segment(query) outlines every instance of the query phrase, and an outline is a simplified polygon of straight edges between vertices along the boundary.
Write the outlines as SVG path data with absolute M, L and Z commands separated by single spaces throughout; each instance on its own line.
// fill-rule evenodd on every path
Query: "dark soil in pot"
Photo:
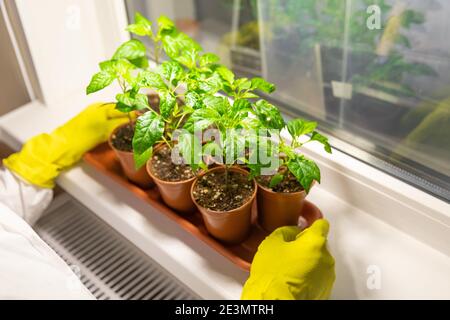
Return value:
M 272 188 L 270 186 L 270 182 L 273 176 L 273 175 L 260 176 L 256 178 L 257 182 L 261 185 L 273 191 L 273 192 L 282 193 L 287 193 L 303 191 L 303 187 L 301 186 L 296 178 L 293 174 L 289 172 L 283 181 L 278 184 Z
M 241 173 L 229 170 L 227 178 L 224 171 L 221 172 L 214 172 L 203 176 L 199 178 L 193 193 L 195 199 L 198 204 L 205 208 L 216 211 L 229 211 L 240 207 L 249 200 L 254 192 L 254 183 Z
M 171 152 L 170 148 L 166 144 L 164 146 L 155 151 L 152 157 L 151 168 L 153 175 L 162 180 L 167 181 L 174 182 L 187 180 L 193 178 L 195 174 L 190 166 L 182 164 L 176 164 L 172 162 L 171 156 Z
M 133 124 L 129 123 L 129 124 L 123 126 L 114 131 L 111 137 L 111 140 L 113 147 L 121 151 L 130 152 L 132 152 L 132 142 L 134 134 L 135 127 Z
M 196 176 L 190 166 L 182 164 L 174 164 L 171 158 L 171 149 L 165 144 L 161 144 L 154 149 L 153 155 L 146 165 L 148 174 L 152 177 L 160 192 L 162 198 L 167 205 L 178 212 L 185 213 L 190 213 L 195 211 L 195 206 L 190 195 L 191 188 Z
M 229 168 L 226 176 L 224 166 L 217 166 L 202 174 L 198 177 L 192 186 L 191 195 L 194 202 L 202 215 L 207 231 L 216 238 L 228 244 L 234 244 L 242 242 L 248 235 L 251 227 L 251 215 L 253 203 L 256 196 L 256 191 L 257 187 L 254 179 L 248 180 L 249 173 L 241 168 L 236 166 Z M 228 181 L 228 189 L 226 186 Z
M 143 167 L 138 170 L 135 168 L 135 164 L 132 151 L 132 141 L 134 133 L 134 124 L 128 123 L 120 126 L 113 131 L 110 136 L 109 141 L 109 145 L 114 151 L 120 163 L 125 175 L 129 180 L 143 188 L 149 188 L 153 185 L 153 181 L 150 177 L 146 171 L 145 167 Z
M 300 216 L 302 211 L 306 194 L 303 188 L 292 174 L 289 172 L 284 180 L 271 189 L 269 186 L 272 176 L 262 176 L 257 178 L 258 188 L 257 196 L 258 216 L 258 221 L 262 228 L 269 232 L 273 231 L 279 227 L 290 225 L 297 225 Z

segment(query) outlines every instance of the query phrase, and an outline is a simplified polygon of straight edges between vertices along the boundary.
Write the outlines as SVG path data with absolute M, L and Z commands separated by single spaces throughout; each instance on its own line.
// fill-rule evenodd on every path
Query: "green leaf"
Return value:
M 280 173 L 275 173 L 277 174 L 273 175 L 270 181 L 269 186 L 271 188 L 273 188 L 284 180 L 284 175 Z
M 175 58 L 174 59 L 190 69 L 194 68 L 196 66 L 196 62 L 198 55 L 198 51 L 195 49 L 190 48 L 190 49 L 183 50 L 179 56 Z
M 245 90 L 251 89 L 252 83 L 249 79 L 245 78 L 239 78 L 241 79 L 237 79 L 234 84 L 236 88 L 240 90 L 240 91 Z
M 129 91 L 124 93 L 118 94 L 116 95 L 116 99 L 119 103 L 115 107 L 120 111 L 125 112 L 129 112 L 134 110 L 138 110 L 147 109 L 149 106 L 148 99 L 147 95 L 143 94 L 135 93 L 131 92 L 133 91 Z
M 203 130 L 209 126 L 216 122 L 220 119 L 220 114 L 215 109 L 209 108 L 202 108 L 194 111 L 186 123 L 184 127 L 187 130 L 191 133 L 198 130 Z
M 208 78 L 203 80 L 199 80 L 198 85 L 200 90 L 204 92 L 204 93 L 213 94 L 217 93 L 222 87 L 222 80 L 219 74 L 218 73 L 214 73 Z
M 100 90 L 106 87 L 111 84 L 114 80 L 115 76 L 109 72 L 105 71 L 100 71 L 93 76 L 87 88 L 86 89 L 86 94 L 90 94 Z
M 265 128 L 272 129 L 277 129 L 281 130 L 285 125 L 285 123 L 278 108 L 264 100 L 258 100 L 254 105 L 254 111 L 261 123 Z
M 258 163 L 254 164 L 250 163 L 248 163 L 247 162 L 246 167 L 249 168 L 250 172 L 249 178 L 252 179 L 261 175 L 261 170 L 263 167 L 264 166 Z
M 135 68 L 135 66 L 129 61 L 123 58 L 115 60 L 113 59 L 105 61 L 99 63 L 99 66 L 102 71 L 106 71 L 115 74 L 123 75 L 127 74 L 130 70 Z
M 246 92 L 245 94 L 241 95 L 241 97 L 246 99 L 259 98 L 259 96 L 251 92 Z
M 305 190 L 308 194 L 314 180 L 320 183 L 320 170 L 314 161 L 307 159 L 302 156 L 298 155 L 294 158 L 288 162 L 288 168 L 293 175 L 294 175 Z
M 162 90 L 160 89 L 167 89 L 167 86 L 162 78 L 158 73 L 146 70 L 143 70 L 138 76 L 138 82 L 141 87 L 145 87 L 150 88 Z
M 403 11 L 401 15 L 401 21 L 402 25 L 406 28 L 410 28 L 412 24 L 423 24 L 425 20 L 425 15 L 421 12 L 416 11 L 408 9 L 408 10 Z
M 279 146 L 279 153 L 285 154 L 288 158 L 295 158 L 296 156 L 295 149 L 290 146 L 291 145 L 282 144 L 280 145 Z
M 138 170 L 144 165 L 145 165 L 151 156 L 153 152 L 153 148 L 151 146 L 150 148 L 139 154 L 135 152 L 133 152 L 133 156 L 135 164 L 135 169 Z
M 99 65 L 101 71 L 109 72 L 110 73 L 114 74 L 116 71 L 115 67 L 116 65 L 116 61 L 114 60 L 105 60 L 107 61 L 100 62 Z
M 159 91 L 160 103 L 160 112 L 164 119 L 165 118 L 169 118 L 175 106 L 176 102 L 176 97 L 168 90 L 161 90 Z
M 221 77 L 224 80 L 230 85 L 233 85 L 235 76 L 233 72 L 224 66 L 220 66 L 215 70 Z
M 146 48 L 144 44 L 140 41 L 136 39 L 132 39 L 122 44 L 116 51 L 112 59 L 116 60 L 121 59 L 133 60 L 138 58 L 145 57 L 146 53 Z
M 203 98 L 203 103 L 207 108 L 211 108 L 215 110 L 220 114 L 225 114 L 230 106 L 229 100 L 225 97 L 219 96 L 213 96 L 209 95 Z
M 116 95 L 116 99 L 118 102 L 117 106 L 116 104 L 116 109 L 117 109 L 122 112 L 129 112 L 134 110 L 133 105 L 134 103 L 134 99 L 130 97 L 130 92 L 125 92 L 127 93 L 121 93 Z
M 240 158 L 244 157 L 245 155 L 246 138 L 240 134 L 233 131 L 228 132 L 223 140 L 223 147 L 225 159 L 224 158 L 226 164 L 232 164 L 236 162 Z
M 276 88 L 274 84 L 270 83 L 264 79 L 259 77 L 254 77 L 256 78 L 251 79 L 251 89 L 254 90 L 259 90 L 267 93 L 271 93 L 276 90 L 274 89 Z
M 128 113 L 134 110 L 136 110 L 131 106 L 118 101 L 116 104 L 115 108 L 119 111 L 124 113 Z
M 253 133 L 247 134 L 246 137 L 248 142 L 249 158 L 253 162 L 258 163 L 268 170 L 274 169 L 278 162 L 275 158 L 278 157 L 279 153 L 280 146 L 278 142 L 272 140 L 269 132 L 260 132 L 256 131 Z
M 195 127 L 195 122 L 192 117 L 189 117 L 187 121 L 184 123 L 183 128 L 185 130 L 189 132 L 190 133 L 195 133 L 195 132 L 197 129 L 196 125 Z
M 144 16 L 139 12 L 136 12 L 135 15 L 135 23 L 144 25 L 150 28 L 151 28 L 152 23 Z
M 120 58 L 122 59 L 114 60 L 113 61 L 113 66 L 115 71 L 117 75 L 124 77 L 128 77 L 130 73 L 130 70 L 134 69 L 135 67 L 131 62 L 126 59 Z
M 150 148 L 157 142 L 161 139 L 164 131 L 164 122 L 160 116 L 154 112 L 149 111 L 137 118 L 134 137 L 132 143 L 133 147 L 133 151 L 138 154 L 142 154 Z
M 145 36 L 149 35 L 149 30 L 142 25 L 136 24 L 131 24 L 126 27 L 126 31 L 128 31 L 134 34 L 141 36 Z
M 251 110 L 251 103 L 246 99 L 237 99 L 239 100 L 235 100 L 233 103 L 232 109 L 235 111 L 240 111 L 244 110 L 248 111 Z
M 315 130 L 317 126 L 317 122 L 312 121 L 308 121 L 298 118 L 299 119 L 294 119 L 289 121 L 287 125 L 287 128 L 292 137 L 295 138 L 299 137 L 305 134 L 309 134 Z
M 163 36 L 162 39 L 163 48 L 167 55 L 168 56 L 173 59 L 176 60 L 186 52 L 190 51 L 191 56 L 192 52 L 197 53 L 202 50 L 201 46 L 191 38 L 185 34 L 181 32 L 177 32 L 173 31 Z
M 202 146 L 199 139 L 193 134 L 188 133 L 184 133 L 178 137 L 178 141 L 177 146 L 186 164 L 190 165 L 193 170 L 197 170 L 202 162 Z
M 331 147 L 328 141 L 328 138 L 322 135 L 316 131 L 314 131 L 310 139 L 310 141 L 317 141 L 323 144 L 324 146 L 325 151 L 331 154 L 332 152 L 332 151 Z
M 205 67 L 212 64 L 217 63 L 220 59 L 218 56 L 212 53 L 206 53 L 199 58 L 199 63 L 200 67 Z
M 135 15 L 135 23 L 128 26 L 127 26 L 126 30 L 140 36 L 150 36 L 152 35 L 152 31 L 151 22 L 146 18 L 138 12 L 136 12 Z
M 159 70 L 161 74 L 166 80 L 173 85 L 176 85 L 182 76 L 183 74 L 183 69 L 180 64 L 174 61 L 165 61 L 160 65 Z
M 137 93 L 134 98 L 134 100 L 133 107 L 138 110 L 148 109 L 149 107 L 148 96 L 144 94 Z
M 222 148 L 217 142 L 213 141 L 209 141 L 202 146 L 202 151 L 203 155 L 210 156 L 218 156 L 222 154 Z
M 438 73 L 431 67 L 425 64 L 421 63 L 410 63 L 412 64 L 408 64 L 408 67 L 407 72 L 412 75 L 423 76 L 434 76 L 434 77 L 438 76 Z
M 170 32 L 171 31 L 175 29 L 175 25 L 173 21 L 166 16 L 163 15 L 158 18 L 158 26 L 159 30 L 158 33 Z
M 149 64 L 147 57 L 143 56 L 145 57 L 141 57 L 134 59 L 129 60 L 132 64 L 138 68 L 144 69 L 148 68 Z
M 168 35 L 169 36 L 164 36 L 162 39 L 162 43 L 164 51 L 167 55 L 170 58 L 175 59 L 179 54 L 180 48 L 179 50 L 180 44 L 176 39 L 176 36 Z
M 189 91 L 185 93 L 185 104 L 189 107 L 193 108 L 194 109 L 198 109 L 202 107 L 203 105 L 202 100 L 199 94 L 194 91 Z
M 234 101 L 230 111 L 230 116 L 235 119 L 238 118 L 245 116 L 245 117 L 249 114 L 247 113 L 252 111 L 251 107 L 251 103 L 248 100 L 244 99 L 239 99 Z

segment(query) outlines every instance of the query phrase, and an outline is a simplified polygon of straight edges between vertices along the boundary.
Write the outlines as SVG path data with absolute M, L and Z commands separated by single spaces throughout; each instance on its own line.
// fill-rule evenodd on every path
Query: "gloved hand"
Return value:
M 329 298 L 335 279 L 334 260 L 326 248 L 329 225 L 327 220 L 319 219 L 311 227 L 301 231 L 297 226 L 282 227 L 277 229 L 264 240 L 259 247 L 252 264 L 249 278 L 245 284 L 241 298 L 254 300 L 271 299 L 287 300 L 292 299 L 300 300 L 307 299 L 325 299 Z
M 78 162 L 84 153 L 100 143 L 106 141 L 114 128 L 128 120 L 127 115 L 115 110 L 115 104 L 104 104 L 98 103 L 89 106 L 79 114 L 63 125 L 59 127 L 49 134 L 44 133 L 36 136 L 27 141 L 20 152 L 14 154 L 3 160 L 5 166 L 28 182 L 34 185 L 46 188 L 53 188 L 55 179 L 62 170 Z

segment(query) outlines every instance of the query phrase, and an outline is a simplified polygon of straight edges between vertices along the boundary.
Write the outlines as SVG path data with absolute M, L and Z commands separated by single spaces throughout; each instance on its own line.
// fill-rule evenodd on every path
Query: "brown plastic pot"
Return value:
M 112 138 L 115 133 L 121 128 L 129 124 L 128 123 L 120 126 L 115 129 L 111 134 L 108 141 L 109 145 L 114 151 L 116 155 L 127 178 L 134 183 L 143 188 L 148 188 L 153 187 L 154 183 L 152 179 L 148 174 L 144 166 L 137 170 L 136 171 L 133 153 L 128 151 L 123 151 L 118 149 L 113 146 L 112 142 Z
M 216 238 L 228 244 L 237 244 L 245 240 L 249 233 L 251 226 L 251 219 L 252 205 L 256 196 L 257 186 L 256 182 L 253 179 L 254 187 L 254 192 L 249 200 L 240 207 L 229 211 L 216 211 L 205 208 L 199 205 L 194 198 L 193 192 L 197 182 L 196 179 L 191 188 L 191 196 L 193 201 L 202 215 L 207 231 Z M 212 169 L 200 175 L 199 178 L 205 175 L 224 170 L 223 165 Z M 248 172 L 238 167 L 232 167 L 228 170 L 241 173 L 246 176 L 249 176 Z
M 195 212 L 195 205 L 192 200 L 190 195 L 191 187 L 193 183 L 196 178 L 195 176 L 190 179 L 182 181 L 166 181 L 162 180 L 155 176 L 152 170 L 152 163 L 153 157 L 149 159 L 146 165 L 147 171 L 150 176 L 153 180 L 157 186 L 160 192 L 162 198 L 165 203 L 170 207 L 181 213 L 191 213 Z M 157 153 L 159 149 L 160 149 L 166 145 L 162 144 L 154 149 L 154 153 Z
M 265 187 L 258 183 L 257 201 L 258 217 L 258 221 L 261 227 L 268 232 L 272 232 L 279 227 L 293 225 L 297 225 L 300 216 L 302 211 L 306 194 L 305 190 L 296 192 L 289 193 L 275 192 L 270 189 Z

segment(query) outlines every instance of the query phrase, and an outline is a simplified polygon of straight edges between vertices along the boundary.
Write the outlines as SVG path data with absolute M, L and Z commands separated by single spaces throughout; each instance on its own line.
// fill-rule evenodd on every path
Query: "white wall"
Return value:
M 123 1 L 119 0 L 41 0 L 37 1 L 23 0 L 16 0 L 17 6 L 30 49 L 46 105 L 54 105 L 63 102 L 65 97 L 76 94 L 83 94 L 92 74 L 96 72 L 98 62 L 110 57 L 117 46 L 129 36 L 123 31 L 126 25 L 126 18 Z

